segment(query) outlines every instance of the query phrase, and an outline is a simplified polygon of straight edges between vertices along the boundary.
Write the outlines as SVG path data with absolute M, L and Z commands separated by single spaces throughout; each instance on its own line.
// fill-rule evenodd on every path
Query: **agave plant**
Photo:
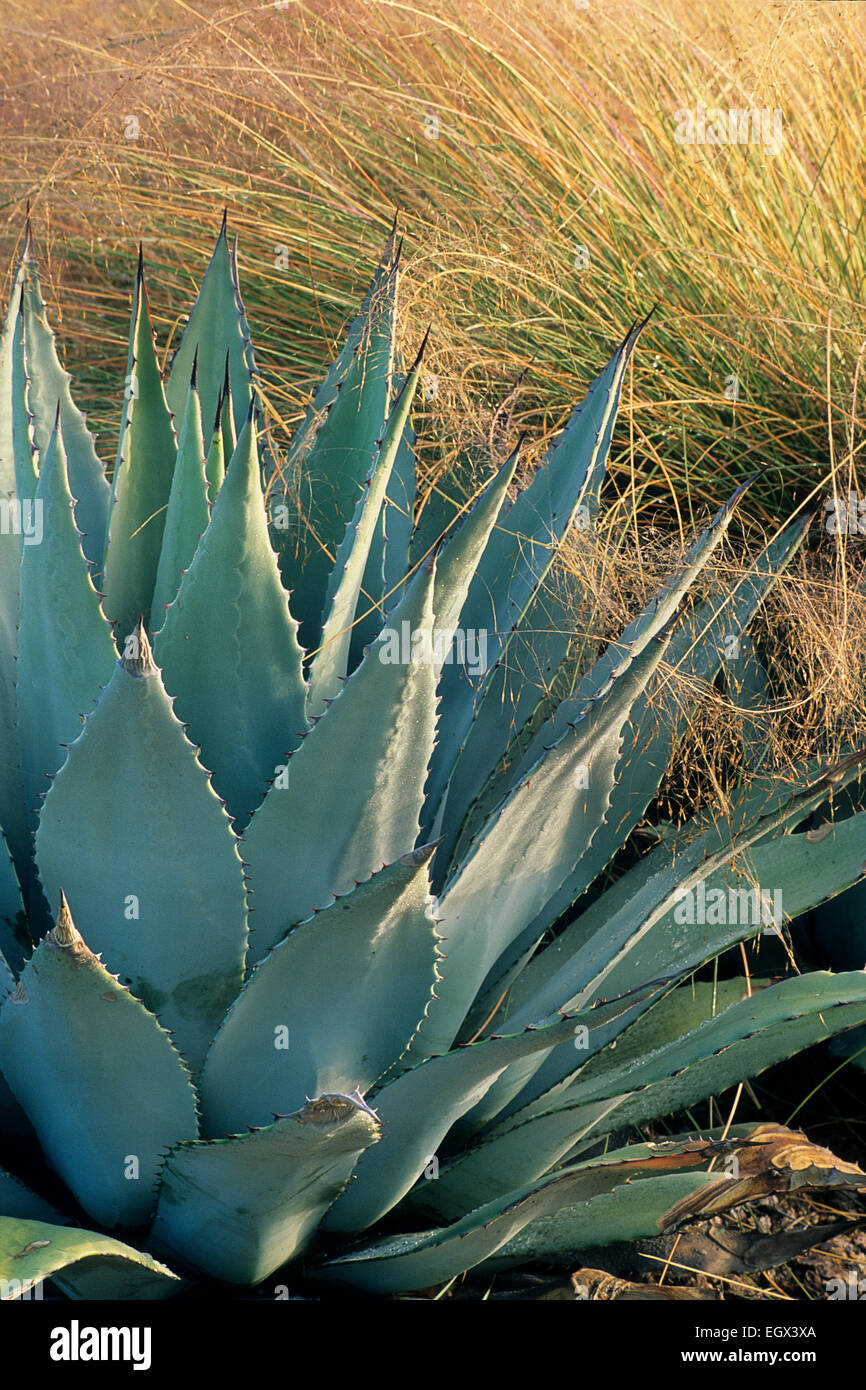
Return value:
M 803 523 L 784 529 L 734 587 L 692 587 L 724 534 L 742 486 L 694 544 L 679 571 L 601 655 L 581 638 L 580 595 L 552 582 L 565 536 L 594 519 L 624 375 L 643 324 L 630 329 L 525 487 L 514 495 L 517 450 L 464 505 L 439 490 L 416 523 L 411 407 L 423 360 L 400 374 L 394 345 L 399 252 L 392 234 L 359 313 L 285 458 L 272 448 L 226 223 L 165 381 L 159 369 L 141 262 L 135 289 L 119 448 L 110 485 L 57 357 L 27 233 L 0 348 L 0 822 L 1 1117 L 5 1158 L 26 1158 L 31 1185 L 0 1175 L 0 1273 L 20 1291 L 50 1275 L 70 1297 L 165 1297 L 198 1272 L 239 1285 L 258 1285 L 295 1257 L 311 1275 L 383 1292 L 421 1288 L 477 1265 L 644 1234 L 721 1181 L 712 1163 L 749 1128 L 603 1152 L 606 1137 L 683 1108 L 866 1018 L 866 974 L 683 983 L 730 947 L 767 931 L 767 917 L 687 907 L 749 897 L 748 885 L 781 886 L 788 918 L 861 878 L 866 815 L 855 814 L 819 843 L 795 832 L 828 794 L 858 777 L 859 755 L 742 790 L 725 816 L 698 816 L 613 880 L 605 872 L 651 804 L 688 719 L 690 691 L 713 678 L 805 533 Z M 62 1184 L 44 1188 L 36 1147 Z

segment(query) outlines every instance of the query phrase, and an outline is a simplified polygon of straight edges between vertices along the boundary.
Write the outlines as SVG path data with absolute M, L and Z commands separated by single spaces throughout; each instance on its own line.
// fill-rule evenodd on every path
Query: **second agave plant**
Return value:
M 424 353 L 403 373 L 394 353 L 399 251 L 392 236 L 344 344 L 284 457 L 270 444 L 236 264 L 224 227 L 167 377 L 162 377 L 139 263 L 117 453 L 110 483 L 55 352 L 28 233 L 0 345 L 0 1069 L 0 1155 L 17 1173 L 0 1171 L 0 1277 L 19 1294 L 49 1276 L 71 1297 L 156 1298 L 174 1293 L 199 1272 L 236 1284 L 258 1285 L 296 1258 L 310 1275 L 385 1293 L 428 1286 L 468 1268 L 656 1232 L 696 1206 L 715 1211 L 744 1195 L 717 1167 L 718 1155 L 779 1140 L 747 1126 L 604 1151 L 606 1137 L 687 1107 L 866 1017 L 863 972 L 696 982 L 689 978 L 732 946 L 783 927 L 764 913 L 762 891 L 782 886 L 788 919 L 861 879 L 866 814 L 852 814 L 818 843 L 798 832 L 814 808 L 859 776 L 860 754 L 741 790 L 724 816 L 699 815 L 612 881 L 606 871 L 650 806 L 689 716 L 690 691 L 713 678 L 805 534 L 800 522 L 780 532 L 733 587 L 691 590 L 723 536 L 745 482 L 692 546 L 681 568 L 596 660 L 579 638 L 588 595 L 560 590 L 550 576 L 570 526 L 595 518 L 624 375 L 643 325 L 629 330 L 523 490 L 512 494 L 519 454 L 489 462 L 487 484 L 463 506 L 441 491 L 417 514 L 411 409 Z M 859 1169 L 812 1160 L 811 1181 L 861 1182 Z M 748 905 L 741 913 L 707 911 L 713 894 Z M 46 1166 L 61 1178 L 67 1206 L 43 1182 Z

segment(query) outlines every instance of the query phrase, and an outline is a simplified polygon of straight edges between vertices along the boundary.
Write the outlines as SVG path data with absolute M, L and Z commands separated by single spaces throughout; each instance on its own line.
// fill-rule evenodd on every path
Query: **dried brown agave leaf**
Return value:
M 802 1133 L 779 1125 L 758 1125 L 747 1140 L 734 1145 L 717 1182 L 709 1184 L 671 1207 L 660 1220 L 660 1229 L 665 1232 L 697 1217 L 706 1217 L 759 1197 L 811 1188 L 866 1187 L 866 1174 L 858 1166 L 839 1159 L 830 1150 L 814 1144 Z
M 647 1284 L 622 1280 L 601 1270 L 583 1268 L 571 1275 L 575 1298 L 590 1301 L 721 1301 L 722 1295 L 714 1290 Z
M 765 1234 L 761 1232 L 728 1230 L 707 1232 L 689 1231 L 676 1238 L 676 1262 L 709 1275 L 730 1276 L 775 1269 L 817 1245 L 821 1245 L 862 1225 L 857 1219 L 812 1225 L 804 1229 Z

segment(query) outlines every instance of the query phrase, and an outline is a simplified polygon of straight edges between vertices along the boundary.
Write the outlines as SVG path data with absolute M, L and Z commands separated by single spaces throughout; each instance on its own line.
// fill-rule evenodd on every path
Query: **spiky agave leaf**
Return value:
M 180 1143 L 168 1154 L 162 1173 L 154 1236 L 156 1244 L 218 1278 L 241 1284 L 256 1284 L 307 1247 L 326 1209 L 346 1186 L 359 1155 L 380 1137 L 377 1118 L 358 1092 L 317 1096 L 291 1115 L 276 1117 L 272 1124 L 244 1135 L 206 1142 Z
M 267 479 L 269 509 L 284 582 L 294 593 L 302 646 L 309 652 L 319 647 L 327 613 L 326 595 L 336 556 L 377 457 L 387 417 L 393 371 L 399 255 L 394 227 L 355 320 L 349 326 L 342 348 L 314 398 L 282 464 Z M 372 531 L 378 518 L 378 510 L 371 518 Z
M 24 1105 L 50 1162 L 65 1179 L 86 1211 L 107 1226 L 143 1224 L 152 1216 L 154 1188 L 162 1149 L 180 1135 L 193 1138 L 197 1133 L 196 1101 L 188 1074 L 169 1037 L 153 1017 L 87 947 L 74 924 L 66 899 L 62 895 L 55 928 L 44 938 L 23 971 L 17 987 L 0 1008 L 0 1066 L 20 1102 Z
M 58 401 L 60 405 L 60 419 L 69 462 L 70 491 L 76 500 L 76 522 L 82 534 L 84 551 L 97 579 L 101 572 L 107 525 L 110 489 L 84 417 L 72 399 L 69 376 L 60 363 L 41 292 L 28 221 L 21 261 L 23 300 L 23 338 L 25 353 L 24 364 L 28 387 L 28 409 L 31 415 L 34 444 L 41 457 L 45 453 L 56 420 Z
M 127 365 L 125 401 L 117 459 L 113 476 L 103 583 L 108 620 L 117 624 L 120 647 L 141 617 L 150 618 L 177 452 L 177 443 L 159 369 L 140 252 L 134 295 Z
M 254 971 L 225 1020 L 209 1052 L 201 1083 L 204 1134 L 228 1133 L 246 1123 L 264 1123 L 276 1109 L 286 1113 L 307 1095 L 368 1090 L 406 1051 L 428 1007 L 436 977 L 437 942 L 427 866 L 432 847 L 424 847 L 388 865 L 293 930 Z
M 210 480 L 206 470 L 201 408 L 198 390 L 196 357 L 194 362 L 182 424 L 178 440 L 177 456 L 167 508 L 151 609 L 151 631 L 157 631 L 163 626 L 166 609 L 176 597 L 183 573 L 189 568 L 200 540 L 209 523 L 208 486 L 213 486 L 215 496 L 222 481 L 216 461 L 220 459 L 221 431 L 217 433 L 217 443 Z
M 89 714 L 115 668 L 116 652 L 110 629 L 93 586 L 76 527 L 67 476 L 67 463 L 59 415 L 43 460 L 35 500 L 39 503 L 42 534 L 38 545 L 25 545 L 21 566 L 18 673 L 18 724 L 26 811 L 33 830 L 41 800 L 64 757 L 64 746 L 80 734 L 83 716 Z
M 268 783 L 285 753 L 297 746 L 308 726 L 305 708 L 307 690 L 303 675 L 298 630 L 270 543 L 263 504 L 255 416 L 251 408 L 206 529 L 155 640 L 155 652 L 169 690 L 214 779 L 214 784 L 236 822 L 244 826 L 264 795 Z
M 112 677 L 45 797 L 35 840 L 39 873 L 49 903 L 56 903 L 63 889 L 72 903 L 85 938 L 174 1033 L 180 1051 L 194 1069 L 199 1068 L 213 1034 L 241 984 L 246 943 L 246 913 L 242 865 L 229 819 L 173 710 L 150 652 L 143 624 L 139 623 L 130 652 L 116 663 Z M 175 816 L 183 819 L 186 833 L 166 839 L 165 828 Z M 92 893 L 91 866 L 99 860 L 101 892 Z M 105 774 L 98 782 L 91 773 L 97 763 Z

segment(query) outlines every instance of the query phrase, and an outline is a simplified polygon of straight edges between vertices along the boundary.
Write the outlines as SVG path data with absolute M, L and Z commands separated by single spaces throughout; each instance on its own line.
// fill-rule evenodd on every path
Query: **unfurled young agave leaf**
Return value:
M 625 371 L 643 325 L 628 332 L 521 493 L 511 495 L 520 454 L 485 457 L 470 489 L 411 518 L 416 490 L 410 414 L 422 357 L 395 389 L 394 354 L 398 250 L 392 233 L 359 315 L 283 460 L 267 444 L 251 341 L 225 225 L 164 385 L 139 268 L 106 548 L 109 489 L 47 327 L 28 235 L 0 345 L 0 870 L 0 1129 L 14 1144 L 30 1135 L 98 1230 L 81 1230 L 42 1196 L 0 1172 L 0 1278 L 19 1283 L 51 1277 L 69 1297 L 161 1298 L 197 1271 L 237 1284 L 257 1283 L 300 1254 L 316 1275 L 384 1293 L 425 1286 L 482 1263 L 497 1268 L 534 1252 L 646 1235 L 724 1198 L 710 1164 L 754 1127 L 596 1154 L 606 1135 L 695 1103 L 824 1038 L 866 1023 L 866 975 L 815 972 L 778 980 L 688 980 L 703 965 L 864 879 L 866 814 L 854 808 L 829 837 L 810 838 L 803 825 L 830 793 L 858 789 L 863 750 L 743 789 L 724 814 L 704 811 L 639 858 L 625 844 L 652 802 L 688 720 L 695 683 L 713 681 L 806 532 L 801 522 L 774 538 L 732 590 L 714 581 L 694 604 L 695 583 L 724 535 L 743 483 L 665 586 L 594 662 L 576 637 L 591 598 L 551 582 L 569 528 L 593 526 Z M 851 1183 L 859 1172 L 830 1161 L 809 1164 L 809 1182 Z M 770 924 L 755 885 L 784 894 Z M 730 917 L 705 911 L 720 900 L 747 904 Z M 390 1236 L 360 1236 L 386 1216 Z M 730 1200 L 761 1189 L 759 1174 Z
M 228 243 L 227 220 L 225 213 L 215 249 L 182 337 L 173 357 L 165 390 L 166 400 L 178 426 L 183 417 L 193 365 L 198 360 L 202 417 L 210 429 L 219 405 L 224 412 L 224 435 L 231 438 L 230 453 L 234 446 L 234 421 L 246 419 L 253 396 L 253 382 L 256 372 L 246 315 L 241 299 L 235 259 Z
M 176 465 L 173 473 L 151 609 L 151 629 L 156 632 L 163 626 L 166 609 L 176 597 L 182 576 L 192 563 L 199 541 L 209 522 L 208 488 L 212 485 L 215 497 L 223 481 L 224 469 L 220 470 L 218 463 L 221 459 L 221 430 L 216 431 L 213 470 L 209 478 L 206 469 L 201 409 L 197 386 L 197 359 L 194 359 L 188 394 L 178 441 Z
M 177 454 L 177 443 L 159 369 L 140 254 L 134 299 L 127 366 L 125 401 L 117 459 L 113 479 L 103 579 L 106 613 L 111 622 L 117 624 L 120 648 L 142 615 L 149 622 Z
M 229 458 L 234 450 L 234 442 L 230 436 L 227 445 L 221 417 L 222 397 L 215 418 L 210 443 L 205 462 L 205 471 L 207 486 L 207 497 L 209 512 L 213 506 L 225 476 L 227 453 Z
M 407 421 L 392 468 L 380 516 L 376 524 L 360 592 L 356 618 L 353 626 L 349 662 L 350 669 L 354 669 L 362 658 L 364 649 L 378 634 L 384 623 L 386 610 L 400 599 L 405 578 L 410 569 L 409 550 L 412 536 L 416 489 L 415 435 L 411 422 Z M 395 378 L 394 403 L 400 395 L 405 384 L 405 373 Z

